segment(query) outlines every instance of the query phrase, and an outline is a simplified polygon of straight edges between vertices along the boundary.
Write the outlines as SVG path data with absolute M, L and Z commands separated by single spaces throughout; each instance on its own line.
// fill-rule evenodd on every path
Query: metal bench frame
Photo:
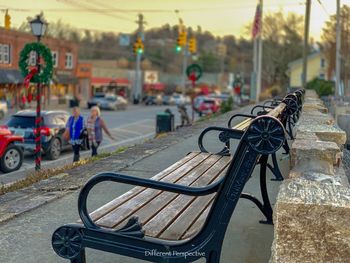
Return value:
M 52 240 L 53 249 L 58 255 L 75 263 L 85 263 L 85 248 L 91 248 L 154 262 L 192 262 L 200 258 L 205 258 L 207 262 L 216 263 L 220 261 L 221 249 L 227 227 L 233 212 L 245 186 L 261 156 L 266 156 L 275 152 L 283 146 L 286 136 L 284 127 L 278 118 L 270 116 L 259 116 L 253 120 L 248 129 L 242 134 L 230 129 L 224 128 L 224 136 L 231 138 L 240 137 L 240 142 L 224 177 L 215 183 L 204 187 L 190 187 L 147 179 L 143 179 L 114 173 L 103 173 L 95 176 L 87 182 L 80 192 L 78 203 L 78 211 L 83 224 L 71 224 L 60 227 L 53 233 Z M 87 198 L 91 189 L 97 184 L 106 181 L 117 182 L 146 187 L 185 195 L 200 196 L 217 193 L 204 225 L 201 230 L 191 238 L 180 241 L 169 241 L 145 236 L 142 226 L 136 217 L 131 218 L 125 226 L 115 231 L 101 228 L 92 221 L 87 210 Z

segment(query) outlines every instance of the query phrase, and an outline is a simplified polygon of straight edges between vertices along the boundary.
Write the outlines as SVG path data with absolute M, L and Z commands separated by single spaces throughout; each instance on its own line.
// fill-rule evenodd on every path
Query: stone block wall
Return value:
M 334 120 L 322 102 L 312 90 L 306 92 L 302 115 L 296 127 L 296 138 L 291 146 L 291 170 L 288 178 L 281 184 L 274 210 L 274 239 L 270 263 L 331 262 L 350 262 L 350 192 L 349 183 L 342 166 L 342 156 L 343 146 L 346 141 L 346 133 L 334 124 Z

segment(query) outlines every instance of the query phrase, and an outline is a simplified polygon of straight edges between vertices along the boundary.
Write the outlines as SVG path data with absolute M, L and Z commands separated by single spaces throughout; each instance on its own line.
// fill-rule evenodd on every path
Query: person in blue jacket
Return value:
M 66 127 L 66 134 L 65 139 L 69 140 L 69 141 L 72 146 L 74 154 L 73 161 L 74 162 L 75 162 L 79 161 L 80 157 L 80 149 L 83 142 L 84 120 L 82 116 L 81 115 L 80 110 L 78 107 L 74 107 L 72 111 L 72 116 L 70 116 L 67 122 Z

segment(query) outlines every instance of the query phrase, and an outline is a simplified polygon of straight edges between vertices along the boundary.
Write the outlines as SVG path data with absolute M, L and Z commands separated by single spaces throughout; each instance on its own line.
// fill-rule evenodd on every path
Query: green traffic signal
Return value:
M 138 54 L 142 54 L 143 53 L 143 49 L 141 48 L 140 48 L 137 50 Z
M 176 52 L 180 52 L 182 49 L 183 48 L 179 45 L 177 45 L 176 48 Z

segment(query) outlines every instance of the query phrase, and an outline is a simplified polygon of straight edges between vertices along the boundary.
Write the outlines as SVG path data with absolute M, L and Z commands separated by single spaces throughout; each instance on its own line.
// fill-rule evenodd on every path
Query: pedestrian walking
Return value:
M 187 112 L 187 109 L 185 104 L 179 104 L 178 107 L 178 112 L 180 113 L 181 121 L 181 126 L 179 127 L 182 127 L 186 125 L 191 125 L 191 122 Z
M 103 139 L 103 130 L 112 140 L 116 139 L 112 136 L 107 127 L 104 120 L 102 119 L 99 107 L 95 106 L 91 108 L 90 115 L 87 120 L 86 126 L 89 140 L 90 146 L 92 150 L 92 156 L 98 155 L 97 154 L 97 150 Z
M 80 109 L 77 107 L 73 107 L 72 112 L 72 116 L 70 116 L 66 125 L 66 129 L 65 133 L 64 138 L 69 141 L 72 146 L 74 154 L 73 161 L 74 162 L 76 162 L 80 160 L 80 150 L 83 140 L 84 124 L 84 120 L 82 116 L 81 117 Z

